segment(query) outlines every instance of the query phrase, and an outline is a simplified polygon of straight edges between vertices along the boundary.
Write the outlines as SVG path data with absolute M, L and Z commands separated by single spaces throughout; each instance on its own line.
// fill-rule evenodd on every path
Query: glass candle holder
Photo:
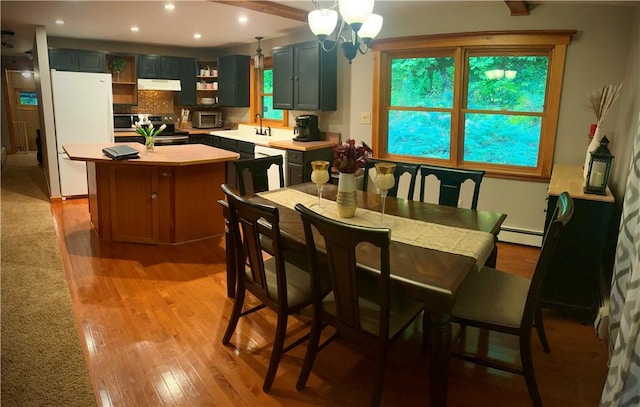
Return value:
M 392 163 L 383 162 L 375 164 L 376 172 L 376 176 L 374 180 L 375 186 L 379 189 L 381 197 L 382 208 L 381 209 L 381 223 L 384 223 L 385 206 L 386 198 L 389 189 L 393 188 L 395 185 L 395 180 L 394 173 L 396 164 Z

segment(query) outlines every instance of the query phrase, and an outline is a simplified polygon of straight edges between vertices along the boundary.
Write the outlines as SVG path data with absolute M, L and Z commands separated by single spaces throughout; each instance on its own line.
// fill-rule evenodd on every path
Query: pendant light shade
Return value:
M 340 13 L 345 22 L 350 25 L 353 31 L 357 32 L 365 21 L 368 19 L 373 11 L 374 0 L 339 0 L 339 7 Z
M 368 45 L 379 33 L 382 27 L 383 21 L 383 17 L 377 14 L 371 14 L 369 18 L 363 24 L 358 33 L 362 40 Z
M 309 13 L 308 16 L 309 25 L 312 32 L 318 37 L 320 41 L 324 41 L 334 31 L 338 21 L 338 14 L 335 10 L 325 9 L 318 10 L 315 10 Z
M 262 54 L 262 50 L 260 46 L 260 42 L 263 37 L 256 37 L 254 38 L 258 40 L 258 46 L 254 55 L 254 68 L 257 69 L 263 69 L 264 67 L 264 55 Z

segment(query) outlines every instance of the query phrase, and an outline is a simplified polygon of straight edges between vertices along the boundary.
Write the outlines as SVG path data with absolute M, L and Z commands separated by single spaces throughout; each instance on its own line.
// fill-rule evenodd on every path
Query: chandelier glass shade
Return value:
M 324 51 L 331 51 L 340 41 L 345 57 L 351 62 L 358 52 L 365 55 L 371 42 L 380 32 L 383 22 L 382 16 L 372 13 L 375 0 L 336 0 L 331 8 L 321 8 L 316 0 L 312 0 L 317 9 L 308 13 L 308 18 L 310 29 L 322 44 Z M 346 24 L 351 32 L 342 36 Z M 336 30 L 339 15 L 341 19 L 340 29 Z M 328 39 L 335 31 L 336 33 L 335 40 Z M 334 8 L 338 5 L 340 16 Z M 331 46 L 327 47 L 327 42 L 331 42 Z

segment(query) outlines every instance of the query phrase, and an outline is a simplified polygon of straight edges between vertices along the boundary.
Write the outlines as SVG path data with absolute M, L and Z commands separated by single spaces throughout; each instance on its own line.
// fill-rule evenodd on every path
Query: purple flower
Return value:
M 333 169 L 343 173 L 354 173 L 365 166 L 368 160 L 371 156 L 373 152 L 371 148 L 366 143 L 362 142 L 360 146 L 355 146 L 355 139 L 348 139 L 345 143 L 333 145 Z

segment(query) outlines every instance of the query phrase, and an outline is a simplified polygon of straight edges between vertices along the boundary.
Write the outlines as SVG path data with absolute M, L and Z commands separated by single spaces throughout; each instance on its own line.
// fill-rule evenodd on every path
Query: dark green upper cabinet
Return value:
M 250 106 L 250 94 L 249 90 L 250 78 L 250 56 L 242 55 L 232 55 L 228 56 L 219 57 L 217 65 L 218 69 L 218 104 L 223 106 L 236 107 L 246 107 Z
M 94 72 L 101 73 L 106 72 L 106 62 L 104 52 L 98 51 L 67 49 L 49 49 L 49 62 L 50 68 L 63 71 L 90 72 Z
M 138 78 L 147 79 L 159 79 L 160 67 L 160 62 L 158 56 L 150 55 L 138 55 L 137 76 Z
M 181 105 L 196 105 L 196 78 L 198 69 L 196 59 L 192 58 L 181 58 L 181 75 L 180 79 L 181 85 L 180 101 Z
M 337 47 L 329 52 L 324 51 L 320 43 L 316 41 L 315 41 L 274 48 L 272 53 L 273 59 L 273 90 L 274 108 L 292 110 L 312 110 L 333 111 L 337 110 Z
M 159 79 L 181 79 L 181 58 L 177 57 L 159 57 L 160 61 L 160 74 Z
M 147 79 L 173 79 L 177 80 L 181 79 L 182 59 L 184 58 L 168 56 L 144 55 L 138 55 L 138 78 Z

